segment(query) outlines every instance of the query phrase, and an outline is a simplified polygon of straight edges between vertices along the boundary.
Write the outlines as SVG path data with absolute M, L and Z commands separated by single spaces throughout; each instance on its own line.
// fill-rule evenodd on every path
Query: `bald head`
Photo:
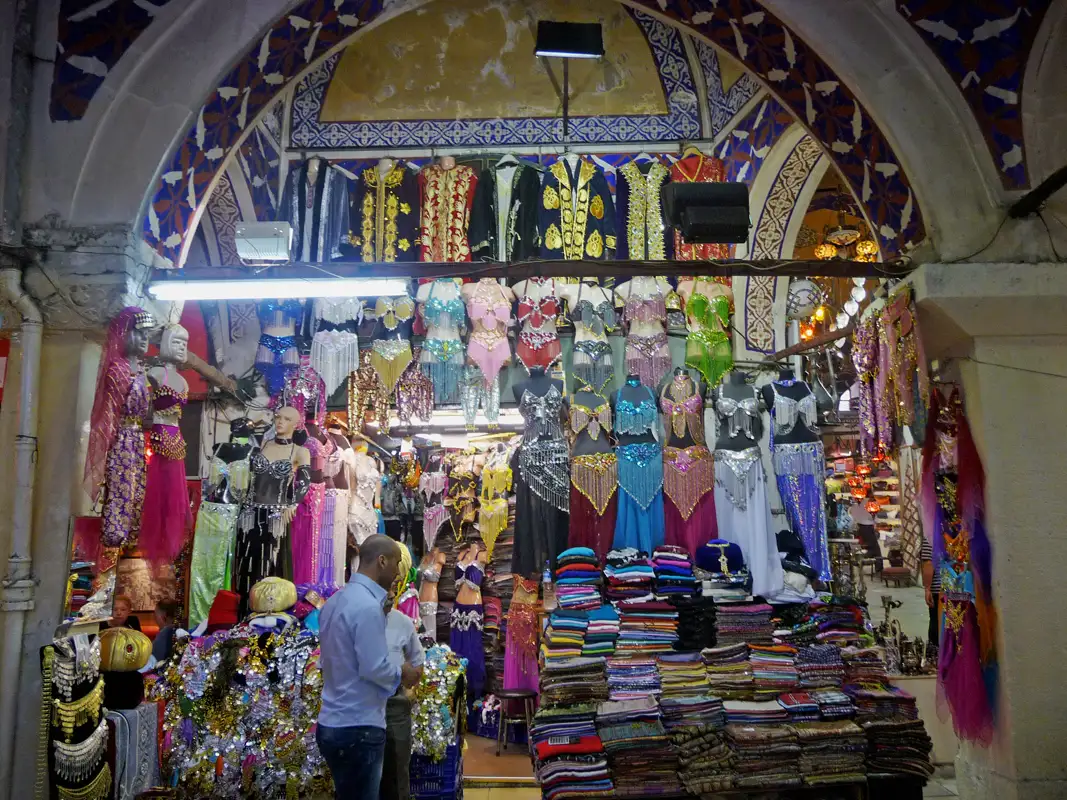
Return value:
M 387 536 L 378 533 L 367 538 L 359 547 L 359 565 L 358 572 L 375 582 L 387 591 L 391 588 L 397 576 L 401 557 L 400 545 L 395 541 Z

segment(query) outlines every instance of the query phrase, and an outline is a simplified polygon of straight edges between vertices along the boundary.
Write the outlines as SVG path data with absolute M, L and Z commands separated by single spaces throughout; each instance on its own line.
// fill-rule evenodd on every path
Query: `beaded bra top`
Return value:
M 519 406 L 519 410 L 525 421 L 524 440 L 528 441 L 546 438 L 563 439 L 563 431 L 561 421 L 561 413 L 563 405 L 563 396 L 554 383 L 542 397 L 524 389 Z
M 671 432 L 676 439 L 683 439 L 688 431 L 695 445 L 705 445 L 704 429 L 702 417 L 703 403 L 694 383 L 688 375 L 677 375 L 662 391 L 660 401 L 661 410 L 666 417 Z
M 422 315 L 428 325 L 432 327 L 448 327 L 462 324 L 465 316 L 465 305 L 452 278 L 436 279 L 429 289 L 429 296 L 422 309 Z M 443 284 L 450 284 L 458 293 L 450 299 L 443 299 L 439 296 L 435 296 L 435 291 L 439 288 L 444 288 Z
M 748 439 L 755 441 L 756 437 L 753 423 L 758 417 L 758 400 L 755 395 L 739 401 L 725 395 L 721 386 L 716 391 L 715 409 L 721 425 L 725 425 L 729 437 L 733 438 L 743 432 Z
M 658 322 L 662 323 L 666 317 L 665 299 L 657 280 L 654 292 L 646 296 L 633 293 L 633 289 L 631 285 L 631 292 L 626 301 L 624 311 L 625 318 L 631 323 L 635 322 L 648 323 Z
M 578 289 L 577 298 L 570 315 L 572 322 L 579 322 L 597 337 L 603 336 L 607 330 L 615 329 L 617 323 L 614 304 L 607 299 L 603 299 L 598 303 L 581 298 L 582 290 L 585 284 L 580 284 Z
M 592 440 L 598 440 L 601 429 L 606 433 L 610 433 L 612 423 L 610 403 L 606 398 L 602 398 L 602 403 L 593 408 L 588 407 L 572 401 L 569 408 L 569 418 L 572 431 L 577 435 L 584 429 Z
M 785 396 L 778 391 L 778 386 L 793 386 L 800 382 L 792 380 L 788 381 L 775 381 L 771 383 L 774 400 L 773 414 L 774 434 L 779 436 L 791 434 L 799 419 L 811 432 L 817 432 L 817 408 L 814 394 L 810 393 L 798 400 Z
M 540 328 L 547 323 L 553 322 L 559 313 L 559 303 L 554 294 L 541 295 L 539 299 L 531 298 L 528 293 L 519 300 L 517 311 L 517 319 L 520 324 L 528 320 L 533 328 Z M 531 282 L 544 289 L 547 279 L 530 278 L 527 284 L 527 291 Z
M 506 330 L 510 317 L 511 306 L 497 281 L 491 278 L 483 278 L 479 282 L 471 298 L 469 306 L 469 316 L 488 330 L 494 330 L 498 328 Z
M 636 404 L 624 398 L 621 389 L 616 393 L 616 412 L 615 427 L 617 434 L 638 435 L 652 432 L 656 426 L 657 418 L 657 405 L 655 395 L 649 387 L 643 387 L 649 396 Z
M 475 590 L 479 590 L 484 578 L 484 574 L 476 561 L 464 566 L 457 563 L 455 567 L 455 582 L 457 586 L 465 586 Z

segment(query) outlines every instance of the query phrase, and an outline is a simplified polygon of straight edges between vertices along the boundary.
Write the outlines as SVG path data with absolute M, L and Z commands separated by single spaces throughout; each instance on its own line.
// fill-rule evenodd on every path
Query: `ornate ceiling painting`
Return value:
M 1006 189 L 1026 189 L 1030 184 L 1026 160 L 1021 102 L 1025 70 L 1031 49 L 1051 0 L 984 0 L 980 2 L 952 0 L 907 0 L 896 4 L 899 12 L 920 35 L 955 81 L 978 122 Z
M 357 32 L 384 12 L 384 0 L 305 0 L 271 28 L 220 82 L 162 173 L 145 218 L 145 239 L 172 264 L 181 264 L 184 244 L 195 223 L 198 210 L 228 156 L 291 81 L 305 73 L 292 100 L 290 147 L 327 149 L 452 144 L 486 147 L 506 142 L 558 142 L 558 118 L 463 120 L 324 121 L 320 112 L 344 53 L 326 54 L 348 38 L 359 48 Z M 732 0 L 727 4 L 701 0 L 641 0 L 637 3 L 711 40 L 731 57 L 718 60 L 707 44 L 694 48 L 711 115 L 720 121 L 749 107 L 758 78 L 771 87 L 777 99 L 760 102 L 745 119 L 747 137 L 727 137 L 725 154 L 733 176 L 748 180 L 778 130 L 787 127 L 786 111 L 797 117 L 828 152 L 862 203 L 888 258 L 921 240 L 926 233 L 910 184 L 881 131 L 849 90 L 814 52 L 753 0 Z M 701 135 L 693 77 L 681 34 L 648 14 L 627 11 L 625 16 L 642 32 L 659 75 L 668 114 L 579 117 L 574 126 L 579 137 L 592 142 L 676 141 Z M 367 103 L 347 78 L 348 94 L 340 90 L 333 115 L 366 116 Z M 506 0 L 473 0 L 469 8 L 493 6 L 498 17 L 512 5 Z M 281 126 L 273 106 L 258 129 L 279 131 Z M 623 74 L 639 85 L 644 70 L 631 62 Z M 405 84 L 405 91 L 418 91 L 416 81 Z M 411 11 L 400 20 L 417 19 Z

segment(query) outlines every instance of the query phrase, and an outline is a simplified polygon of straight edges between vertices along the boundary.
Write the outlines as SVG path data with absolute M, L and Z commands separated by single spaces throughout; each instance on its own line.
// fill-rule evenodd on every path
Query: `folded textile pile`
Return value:
M 677 639 L 678 611 L 669 603 L 653 600 L 631 599 L 619 601 L 615 604 L 620 616 L 620 634 L 616 644 L 616 653 L 620 655 L 629 654 L 671 652 Z
M 767 787 L 794 787 L 802 784 L 799 768 L 800 747 L 796 733 L 788 725 L 752 725 L 728 724 L 726 729 L 728 737 L 737 759 L 735 767 L 737 773 L 735 787 L 741 789 L 751 789 Z
M 867 635 L 866 624 L 866 613 L 864 607 L 848 599 L 834 597 L 831 602 L 824 602 L 820 599 L 812 600 L 808 607 L 809 620 L 814 623 L 814 641 L 821 643 L 834 643 L 840 645 L 857 642 Z
M 788 645 L 758 645 L 752 644 L 749 648 L 749 659 L 752 666 L 753 680 L 753 690 L 755 699 L 766 699 L 796 688 L 798 684 L 798 672 L 795 665 L 796 649 Z
M 788 712 L 790 723 L 820 722 L 819 704 L 807 692 L 788 692 L 781 694 L 778 698 L 779 704 Z
M 934 769 L 931 762 L 932 742 L 921 720 L 873 720 L 861 723 L 867 738 L 867 772 L 872 773 L 901 773 L 927 778 L 933 773 Z
M 657 597 L 686 596 L 695 594 L 697 590 L 697 581 L 694 576 L 692 560 L 684 548 L 668 545 L 661 545 L 654 550 L 651 561 L 655 575 L 654 591 Z
M 838 687 L 842 685 L 845 673 L 845 669 L 840 649 L 835 645 L 829 644 L 804 646 L 798 650 L 796 662 L 799 675 L 800 686 L 804 688 L 831 687 Z
M 654 697 L 645 697 L 626 701 L 609 701 L 598 705 L 596 725 L 611 767 L 615 796 L 647 797 L 682 793 L 677 773 L 677 759 L 672 749 L 661 719 L 661 713 Z
M 703 659 L 699 653 L 671 653 L 656 656 L 656 663 L 661 678 L 662 698 L 699 697 L 708 695 L 710 688 Z
M 615 651 L 615 647 L 620 628 L 619 614 L 611 605 L 603 605 L 587 612 L 588 624 L 582 649 L 582 656 L 611 656 Z
M 650 596 L 654 585 L 655 572 L 646 554 L 633 548 L 624 548 L 609 551 L 604 569 L 605 589 L 606 597 L 611 600 L 619 600 L 629 598 Z
M 587 612 L 581 611 L 558 609 L 552 612 L 542 640 L 541 649 L 546 665 L 558 661 L 580 657 L 585 643 L 586 632 L 589 624 Z
M 789 722 L 789 713 L 781 706 L 777 700 L 763 701 L 742 701 L 728 700 L 723 703 L 728 724 L 764 724 L 785 723 Z
M 879 648 L 855 648 L 847 647 L 842 650 L 842 656 L 845 667 L 845 683 L 853 684 L 864 683 L 887 683 L 888 677 L 884 660 L 884 652 Z
M 842 689 L 852 700 L 856 710 L 857 721 L 865 721 L 873 719 L 898 718 L 908 720 L 918 720 L 918 713 L 914 696 L 897 686 L 870 684 L 846 684 Z
M 598 608 L 602 602 L 599 589 L 602 579 L 597 558 L 592 548 L 577 547 L 564 550 L 558 557 L 555 578 L 555 592 L 559 608 L 574 610 Z
M 725 730 L 720 725 L 682 728 L 671 732 L 671 740 L 678 754 L 678 776 L 687 792 L 692 795 L 705 795 L 727 790 L 733 787 L 736 758 L 730 747 Z
M 693 728 L 711 728 L 720 729 L 726 725 L 726 717 L 722 699 L 706 694 L 701 696 L 667 698 L 666 695 L 659 700 L 665 729 L 672 734 L 677 731 Z
M 596 711 L 593 705 L 577 705 L 566 708 L 540 708 L 535 716 L 530 736 L 536 757 L 536 775 L 544 800 L 562 800 L 569 798 L 610 795 L 613 787 L 606 757 L 595 725 Z
M 648 657 L 616 658 L 607 659 L 607 684 L 610 700 L 624 700 L 649 696 L 658 696 L 661 690 L 659 673 L 654 659 Z
M 681 652 L 698 652 L 706 648 L 715 646 L 716 605 L 713 599 L 708 597 L 671 596 L 669 603 L 678 610 L 678 640 L 675 644 L 675 649 Z
M 791 726 L 796 733 L 801 747 L 799 763 L 805 785 L 822 785 L 863 781 L 865 777 L 865 753 L 867 746 L 867 738 L 862 728 L 850 721 L 808 722 Z
M 608 699 L 608 687 L 605 671 L 605 660 L 600 658 L 576 658 L 559 661 L 545 662 L 544 668 L 540 670 L 540 701 L 542 708 L 603 701 Z
M 762 603 L 739 603 L 737 604 L 720 604 L 716 610 L 716 641 L 719 646 L 744 642 L 751 644 L 773 644 L 771 618 L 773 610 L 770 605 Z
M 824 720 L 835 720 L 855 717 L 855 708 L 850 697 L 838 688 L 820 688 L 811 690 L 809 694 L 819 706 L 820 717 Z
M 710 688 L 713 695 L 726 699 L 746 700 L 752 698 L 753 688 L 753 676 L 748 654 L 748 645 L 743 643 L 705 649 L 701 654 L 704 660 Z

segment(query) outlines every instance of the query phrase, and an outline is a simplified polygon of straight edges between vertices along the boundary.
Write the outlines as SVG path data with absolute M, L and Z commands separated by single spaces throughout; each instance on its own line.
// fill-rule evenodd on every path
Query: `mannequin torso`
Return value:
M 551 334 L 556 336 L 555 319 L 558 314 L 558 290 L 562 285 L 558 286 L 553 278 L 535 278 L 529 280 L 521 281 L 513 287 L 515 296 L 519 298 L 518 320 L 521 324 L 523 333 Z
M 739 451 L 757 446 L 762 432 L 758 400 L 753 388 L 746 383 L 744 373 L 730 372 L 727 380 L 722 383 L 716 393 L 715 410 L 719 425 L 716 449 Z
M 637 376 L 631 374 L 613 398 L 613 409 L 615 413 L 617 438 L 619 445 L 655 442 L 656 438 L 653 432 L 658 424 L 658 418 L 656 398 L 648 387 L 640 383 Z
M 458 281 L 446 277 L 420 286 L 417 295 L 422 316 L 427 326 L 426 338 L 445 341 L 455 341 L 460 339 L 460 327 L 465 321 L 465 311 Z
M 457 556 L 456 569 L 456 577 L 457 589 L 456 602 L 467 605 L 482 605 L 482 599 L 481 584 L 484 577 L 487 558 L 486 551 L 475 543 L 460 551 Z
M 612 426 L 610 401 L 605 397 L 589 391 L 580 391 L 574 395 L 569 411 L 571 429 L 575 436 L 572 455 L 577 456 L 611 452 L 612 446 L 609 436 Z
M 702 418 L 702 405 L 697 385 L 683 368 L 675 368 L 673 379 L 665 385 L 661 393 L 661 409 L 664 414 L 664 425 L 666 432 L 666 444 L 672 447 L 687 448 L 698 444 L 703 445 L 704 441 Z
M 626 305 L 625 314 L 630 326 L 629 333 L 635 336 L 648 337 L 664 332 L 665 313 L 655 313 L 650 305 L 643 305 L 649 302 L 662 306 L 663 300 L 672 289 L 665 279 L 646 276 L 638 276 L 616 288 L 616 292 Z
M 806 383 L 795 379 L 791 371 L 783 371 L 777 380 L 764 386 L 761 391 L 764 404 L 768 409 L 774 409 L 773 423 L 774 427 L 773 440 L 774 444 L 788 444 L 811 443 L 819 440 L 817 425 L 817 415 L 815 395 Z

